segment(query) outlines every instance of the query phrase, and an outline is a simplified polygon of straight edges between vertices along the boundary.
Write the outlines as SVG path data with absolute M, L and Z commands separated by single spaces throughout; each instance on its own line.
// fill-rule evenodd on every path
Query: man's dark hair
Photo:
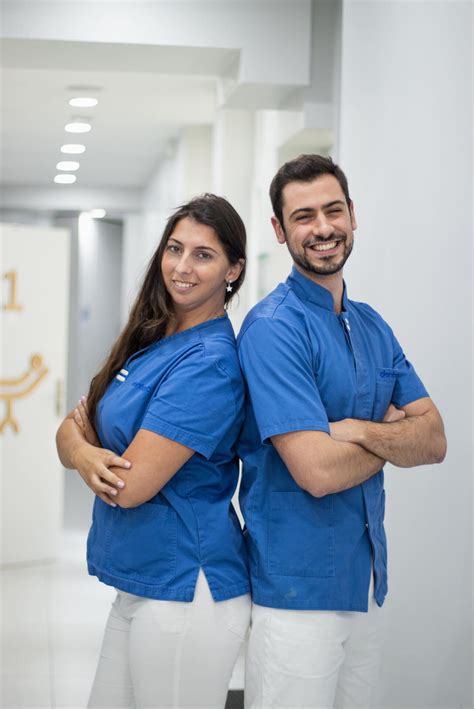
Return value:
M 339 166 L 335 164 L 331 158 L 313 154 L 303 154 L 298 157 L 285 163 L 277 172 L 271 183 L 269 192 L 274 213 L 283 228 L 283 197 L 282 195 L 284 187 L 291 182 L 297 181 L 304 182 L 310 182 L 324 175 L 329 174 L 334 176 L 338 181 L 344 194 L 348 207 L 350 207 L 351 201 L 349 194 L 347 178 Z

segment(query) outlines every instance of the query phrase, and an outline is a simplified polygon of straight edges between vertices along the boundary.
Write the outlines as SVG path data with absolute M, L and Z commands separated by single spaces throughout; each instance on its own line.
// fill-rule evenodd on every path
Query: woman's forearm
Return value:
M 74 462 L 75 455 L 80 447 L 86 445 L 90 445 L 87 441 L 82 431 L 72 418 L 67 417 L 62 423 L 56 435 L 56 442 L 58 454 L 61 462 L 66 468 L 73 469 L 77 467 Z

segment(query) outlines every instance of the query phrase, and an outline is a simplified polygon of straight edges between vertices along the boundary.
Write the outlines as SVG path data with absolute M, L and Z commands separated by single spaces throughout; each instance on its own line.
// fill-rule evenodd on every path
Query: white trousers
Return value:
M 107 621 L 101 654 L 89 702 L 89 708 L 166 709 L 223 709 L 234 665 L 246 636 L 250 618 L 251 603 L 249 594 L 217 603 L 213 601 L 204 573 L 200 570 L 194 600 L 190 603 L 146 599 L 119 591 Z
M 350 709 L 371 706 L 379 669 L 383 613 L 373 598 L 371 587 L 368 613 L 321 611 L 300 611 L 276 609 L 253 605 L 251 627 L 246 663 L 245 709 Z

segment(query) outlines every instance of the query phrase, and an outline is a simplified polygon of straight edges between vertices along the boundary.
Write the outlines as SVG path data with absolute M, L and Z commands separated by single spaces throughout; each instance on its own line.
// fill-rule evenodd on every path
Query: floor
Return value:
M 86 705 L 101 644 L 103 628 L 114 594 L 114 590 L 88 576 L 84 562 L 85 536 L 82 532 L 66 532 L 63 541 L 63 551 L 59 560 L 55 562 L 1 570 L 2 608 L 2 669 L 0 706 L 4 709 L 37 708 L 66 709 L 83 709 Z M 243 686 L 243 657 L 240 657 L 235 669 L 230 688 L 240 690 Z M 230 691 L 228 707 L 242 707 L 241 691 Z

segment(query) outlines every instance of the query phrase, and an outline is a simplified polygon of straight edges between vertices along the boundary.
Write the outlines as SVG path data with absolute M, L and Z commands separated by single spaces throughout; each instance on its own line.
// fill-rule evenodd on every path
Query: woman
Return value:
M 88 541 L 88 567 L 90 573 L 118 590 L 108 621 L 102 651 L 90 699 L 89 707 L 224 707 L 231 672 L 247 631 L 250 611 L 249 585 L 242 533 L 231 499 L 239 476 L 234 446 L 243 418 L 243 389 L 232 328 L 224 308 L 243 282 L 245 267 L 245 228 L 238 214 L 226 200 L 208 193 L 181 207 L 170 217 L 128 321 L 101 370 L 91 382 L 86 411 L 82 404 L 76 412 L 77 424 L 72 411 L 59 429 L 57 439 L 60 458 L 64 466 L 76 468 L 97 496 Z

